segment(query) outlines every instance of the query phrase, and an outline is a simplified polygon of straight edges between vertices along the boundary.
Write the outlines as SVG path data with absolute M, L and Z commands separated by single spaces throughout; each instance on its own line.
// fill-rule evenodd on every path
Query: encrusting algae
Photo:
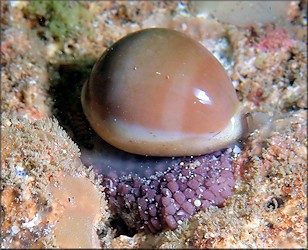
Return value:
M 9 248 L 189 248 L 307 248 L 307 94 L 307 41 L 306 1 L 292 1 L 274 14 L 285 18 L 280 22 L 247 24 L 241 16 L 241 25 L 227 21 L 207 12 L 202 8 L 195 12 L 196 5 L 189 2 L 127 1 L 97 1 L 71 5 L 75 16 L 72 23 L 65 23 L 57 29 L 56 16 L 65 4 L 43 3 L 36 4 L 22 1 L 1 1 L 1 8 L 1 164 L 1 247 Z M 263 127 L 256 128 L 245 140 L 238 144 L 237 157 L 233 158 L 232 166 L 237 173 L 233 194 L 225 202 L 223 207 L 210 206 L 186 220 L 174 230 L 164 230 L 155 234 L 138 233 L 127 227 L 109 207 L 101 180 L 93 168 L 84 166 L 82 159 L 88 152 L 80 145 L 72 125 L 78 114 L 68 123 L 62 120 L 77 109 L 70 101 L 79 88 L 89 76 L 89 72 L 100 54 L 117 40 L 132 32 L 151 27 L 169 28 L 184 32 L 207 47 L 220 61 L 227 70 L 241 103 L 249 112 L 266 114 L 270 119 L 263 121 Z M 75 17 L 87 12 L 87 17 L 81 21 Z M 46 9 L 51 8 L 51 12 L 47 14 Z
M 55 183 L 51 183 L 49 187 L 53 196 L 62 203 L 64 209 L 62 217 L 60 218 L 55 227 L 55 236 L 57 240 L 57 244 L 62 248 L 68 248 L 72 247 L 72 241 L 75 247 L 82 248 L 99 248 L 100 244 L 96 226 L 101 218 L 100 205 L 101 194 L 97 188 L 93 185 L 89 179 L 85 178 L 66 175 L 63 177 L 61 186 L 55 185 Z M 72 234 L 72 229 L 83 229 L 81 230 L 75 230 Z M 70 237 L 66 236 L 70 235 Z
M 2 116 L 1 146 L 2 156 L 2 198 L 1 203 L 5 219 L 2 224 L 2 244 L 7 248 L 18 248 L 25 247 L 29 248 L 54 247 L 97 248 L 101 246 L 96 232 L 105 222 L 110 214 L 106 211 L 107 205 L 103 194 L 94 180 L 89 170 L 84 167 L 79 159 L 80 154 L 78 149 L 55 120 L 47 118 L 30 124 L 27 120 L 20 120 L 9 118 L 5 112 Z M 71 235 L 67 243 L 67 235 Z

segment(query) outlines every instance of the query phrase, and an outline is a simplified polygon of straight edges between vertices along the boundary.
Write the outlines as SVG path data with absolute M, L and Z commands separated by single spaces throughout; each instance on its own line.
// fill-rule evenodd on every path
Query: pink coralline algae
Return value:
M 282 48 L 288 49 L 289 48 L 295 45 L 295 41 L 291 39 L 286 29 L 280 28 L 274 28 L 270 27 L 266 29 L 267 32 L 265 37 L 257 44 L 257 48 L 264 51 L 276 51 Z
M 165 166 L 166 171 L 159 171 L 148 177 L 140 177 L 135 174 L 124 175 L 119 177 L 103 176 L 103 182 L 111 210 L 125 222 L 127 226 L 138 231 L 143 231 L 147 233 L 155 233 L 165 229 L 175 229 L 187 219 L 194 215 L 197 211 L 204 210 L 210 206 L 222 206 L 226 199 L 233 194 L 233 189 L 235 185 L 234 170 L 231 163 L 232 155 L 228 150 L 225 150 L 202 156 L 195 157 L 191 159 L 184 158 L 176 164 Z

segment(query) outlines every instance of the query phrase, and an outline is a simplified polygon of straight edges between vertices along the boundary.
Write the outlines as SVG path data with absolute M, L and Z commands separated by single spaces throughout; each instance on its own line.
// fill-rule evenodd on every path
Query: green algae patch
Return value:
M 69 1 L 31 1 L 28 5 L 23 8 L 23 13 L 34 21 L 33 23 L 35 27 L 36 26 L 44 27 L 49 31 L 51 35 L 55 40 L 62 41 L 71 35 L 73 37 L 86 31 L 84 24 L 86 24 L 92 20 L 93 18 L 87 7 L 87 2 Z

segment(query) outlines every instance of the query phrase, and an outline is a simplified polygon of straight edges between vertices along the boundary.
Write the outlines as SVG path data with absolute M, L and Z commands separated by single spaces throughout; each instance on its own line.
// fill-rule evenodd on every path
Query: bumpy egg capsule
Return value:
M 96 63 L 88 80 L 83 87 L 82 94 L 82 104 L 84 112 L 92 127 L 100 137 L 112 145 L 127 152 L 144 155 L 159 156 L 185 156 L 205 154 L 225 147 L 240 137 L 242 132 L 241 116 L 237 96 L 230 79 L 224 69 L 214 56 L 201 44 L 182 33 L 173 30 L 160 28 L 153 28 L 139 31 L 130 34 L 119 40 L 106 50 Z

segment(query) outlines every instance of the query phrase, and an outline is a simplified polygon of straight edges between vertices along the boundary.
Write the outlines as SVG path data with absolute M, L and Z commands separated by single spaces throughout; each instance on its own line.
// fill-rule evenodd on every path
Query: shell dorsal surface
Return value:
M 119 40 L 106 50 L 94 66 L 91 74 L 82 91 L 82 104 L 84 112 L 92 127 L 100 137 L 112 145 L 125 151 L 136 154 L 156 156 L 184 156 L 206 154 L 222 148 L 238 139 L 242 133 L 239 103 L 235 90 L 230 79 L 225 70 L 215 57 L 201 44 L 181 32 L 162 28 L 151 28 L 132 33 Z

